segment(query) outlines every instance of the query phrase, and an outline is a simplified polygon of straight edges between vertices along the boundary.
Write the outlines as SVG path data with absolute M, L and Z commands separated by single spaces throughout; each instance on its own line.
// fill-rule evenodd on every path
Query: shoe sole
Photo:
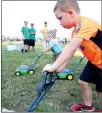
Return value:
M 88 110 L 76 111 L 72 109 L 72 108 L 71 106 L 71 110 L 75 112 L 91 112 L 95 110 L 95 108 L 92 110 Z

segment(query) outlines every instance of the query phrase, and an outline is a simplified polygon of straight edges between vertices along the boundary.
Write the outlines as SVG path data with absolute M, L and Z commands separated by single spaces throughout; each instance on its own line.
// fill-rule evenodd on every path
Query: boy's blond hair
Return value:
M 76 12 L 77 13 L 81 14 L 80 13 L 80 9 L 78 4 L 76 0 L 58 0 L 55 6 L 53 11 L 55 12 L 58 8 L 62 11 L 65 12 L 66 12 L 70 9 L 74 9 Z
M 53 35 L 52 35 L 51 31 L 48 31 L 45 36 L 47 40 L 48 38 L 53 39 Z
M 48 38 L 56 38 L 56 35 L 57 29 L 52 29 L 54 30 L 49 30 L 46 34 L 51 36 Z

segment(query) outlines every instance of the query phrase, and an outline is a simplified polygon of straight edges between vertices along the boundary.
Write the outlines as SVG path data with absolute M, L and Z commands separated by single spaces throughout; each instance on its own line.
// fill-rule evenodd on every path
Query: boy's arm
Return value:
M 47 52 L 51 50 L 50 46 L 48 49 L 47 47 L 44 51 L 43 49 L 43 52 Z
M 36 34 L 36 29 L 34 32 L 30 32 L 30 31 L 29 29 L 29 34 L 37 35 Z
M 35 35 L 37 33 L 33 32 L 28 33 L 30 34 L 34 34 Z
M 82 42 L 83 40 L 84 39 L 77 38 L 73 38 L 70 43 L 67 44 L 58 58 L 53 64 L 54 65 L 49 65 L 49 64 L 44 67 L 43 70 L 44 71 L 52 72 L 56 71 L 66 62 L 68 63 L 66 65 L 69 63 L 72 57 L 76 50 Z

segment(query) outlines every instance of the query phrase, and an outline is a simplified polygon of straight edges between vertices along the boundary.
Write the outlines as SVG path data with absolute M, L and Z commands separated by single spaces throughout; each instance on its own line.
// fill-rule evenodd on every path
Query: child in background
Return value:
M 92 90 L 89 84 L 93 82 L 96 86 L 96 90 L 99 98 L 100 108 L 99 112 L 102 112 L 102 34 L 101 25 L 95 21 L 86 17 L 80 15 L 80 9 L 78 4 L 76 0 L 58 0 L 54 8 L 54 12 L 56 17 L 59 21 L 61 25 L 65 28 L 69 29 L 73 27 L 74 27 L 74 30 L 72 34 L 72 39 L 65 47 L 56 61 L 51 65 L 52 64 L 47 64 L 43 69 L 43 71 L 54 72 L 60 72 L 65 69 L 65 68 L 69 63 L 70 62 L 72 57 L 77 49 L 77 48 L 81 48 L 80 49 L 84 55 L 88 60 L 88 61 L 84 69 L 79 78 L 78 83 L 81 89 L 83 98 L 84 101 L 79 104 L 76 104 L 71 107 L 72 110 L 76 112 L 87 111 L 85 112 L 94 111 L 95 107 L 94 109 L 92 98 Z M 66 65 L 63 65 L 64 64 Z
M 31 23 L 31 28 L 29 30 L 29 35 L 28 48 L 28 52 L 30 52 L 30 46 L 32 46 L 32 50 L 35 51 L 34 46 L 35 48 L 35 43 L 36 39 L 35 34 L 36 36 L 36 30 L 34 29 L 34 25 L 35 24 Z
M 27 21 L 24 21 L 24 25 L 21 30 L 24 40 L 24 47 L 21 52 L 23 53 L 25 51 L 27 54 L 28 46 L 29 34 L 28 30 L 30 29 L 27 27 L 28 23 Z
M 45 49 L 47 45 L 47 43 L 45 37 L 45 36 L 49 29 L 48 28 L 48 24 L 45 20 L 44 25 L 41 29 L 40 31 L 43 37 L 42 41 L 43 47 L 43 49 Z
M 48 45 L 48 47 L 41 52 L 45 52 L 52 51 L 53 53 L 53 61 L 55 61 L 58 57 L 62 51 L 62 47 L 60 45 L 57 41 L 57 40 L 53 38 L 55 38 L 56 30 L 57 29 L 53 30 L 51 32 L 51 30 L 46 33 L 45 38 L 48 43 L 47 47 Z

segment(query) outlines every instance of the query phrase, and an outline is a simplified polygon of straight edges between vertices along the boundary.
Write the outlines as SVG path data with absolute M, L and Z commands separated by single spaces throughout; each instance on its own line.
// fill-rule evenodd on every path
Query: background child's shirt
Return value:
M 72 37 L 79 38 L 83 38 L 83 42 L 81 43 L 80 47 L 79 47 L 82 52 L 87 59 L 92 63 L 98 67 L 102 69 L 102 47 L 101 40 L 102 42 L 102 37 L 101 24 L 100 26 L 97 22 L 85 17 L 82 17 L 81 15 L 80 20 L 80 21 L 78 25 L 75 29 L 72 34 L 74 36 Z
M 56 55 L 60 53 L 62 51 L 62 47 L 61 46 L 56 40 L 57 39 L 53 39 L 48 43 L 48 47 L 50 47 L 52 52 Z
M 45 26 L 40 29 L 42 30 L 40 30 L 43 37 L 43 41 L 46 41 L 45 36 L 48 31 L 49 31 L 48 27 L 45 27 Z
M 42 27 L 41 30 L 41 32 L 44 38 L 45 35 L 48 31 L 48 27 Z
M 35 38 L 36 30 L 32 28 L 29 29 L 29 39 L 36 40 L 36 36 Z M 35 34 L 30 34 L 31 33 L 35 33 Z
M 22 27 L 21 31 L 23 34 L 25 39 L 29 39 L 29 31 L 28 27 Z

